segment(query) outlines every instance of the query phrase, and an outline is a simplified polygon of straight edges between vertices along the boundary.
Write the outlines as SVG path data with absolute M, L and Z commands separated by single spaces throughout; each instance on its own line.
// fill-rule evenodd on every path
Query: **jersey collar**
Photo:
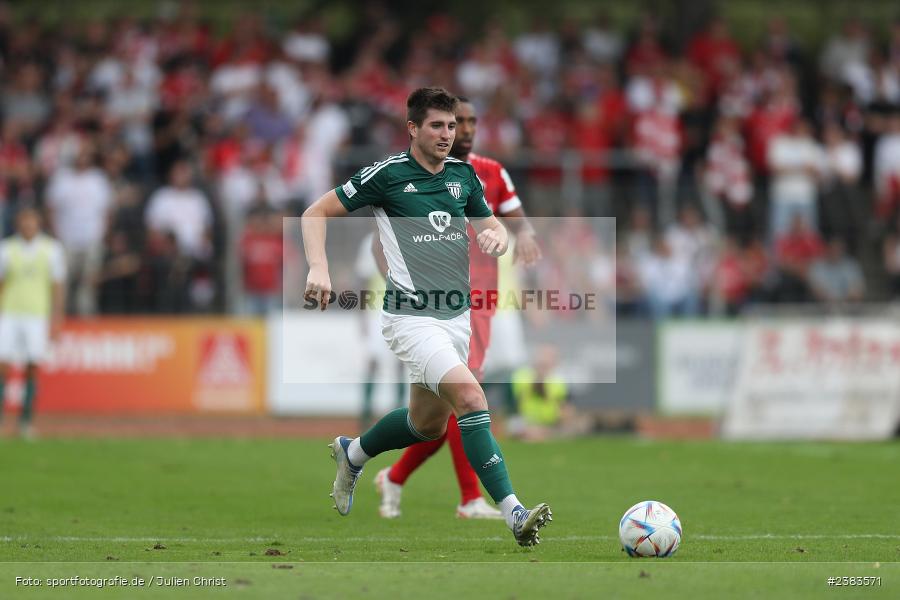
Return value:
M 445 172 L 446 168 L 446 160 L 442 162 L 442 170 L 436 173 L 432 173 L 428 170 L 423 167 L 414 157 L 411 151 L 411 147 L 409 147 L 406 152 L 410 162 L 417 168 L 425 173 L 430 176 L 440 176 Z

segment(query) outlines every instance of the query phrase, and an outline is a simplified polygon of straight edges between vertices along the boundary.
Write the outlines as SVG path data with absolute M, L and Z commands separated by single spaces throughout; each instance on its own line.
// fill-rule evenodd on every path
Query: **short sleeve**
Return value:
M 484 194 L 484 190 L 480 182 L 475 175 L 474 170 L 471 170 L 471 191 L 467 199 L 465 210 L 466 217 L 478 219 L 490 217 L 493 213 L 487 203 Z
M 386 164 L 377 164 L 362 169 L 355 174 L 345 183 L 334 189 L 341 203 L 348 212 L 352 212 L 362 207 L 380 204 L 384 198 L 385 182 L 387 175 Z
M 499 170 L 502 191 L 500 195 L 500 202 L 498 208 L 499 214 L 507 214 L 521 207 L 522 204 L 516 192 L 515 187 L 506 169 L 501 166 Z

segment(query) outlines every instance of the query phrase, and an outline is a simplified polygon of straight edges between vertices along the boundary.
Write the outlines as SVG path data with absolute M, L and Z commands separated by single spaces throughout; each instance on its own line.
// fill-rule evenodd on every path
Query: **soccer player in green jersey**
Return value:
M 20 420 L 20 433 L 27 438 L 33 437 L 32 419 L 38 372 L 38 367 L 45 357 L 49 338 L 57 335 L 63 317 L 64 303 L 65 258 L 61 245 L 54 239 L 41 233 L 39 211 L 31 206 L 23 206 L 16 214 L 16 234 L 4 240 L 0 246 L 0 338 L 0 416 L 2 416 L 5 384 L 11 363 L 21 360 L 25 362 L 25 386 Z
M 346 183 L 321 197 L 305 211 L 301 222 L 306 256 L 310 267 L 305 294 L 326 308 L 332 291 L 325 248 L 326 218 L 343 216 L 362 207 L 372 207 L 388 267 L 387 288 L 382 315 L 382 333 L 393 352 L 410 369 L 411 387 L 409 408 L 399 408 L 387 414 L 359 438 L 336 437 L 331 447 L 338 467 L 332 493 L 339 514 L 349 514 L 354 491 L 364 464 L 378 454 L 442 436 L 451 412 L 456 415 L 466 455 L 520 545 L 529 546 L 539 543 L 539 529 L 553 519 L 548 504 L 541 503 L 529 510 L 520 503 L 513 490 L 502 453 L 490 430 L 491 419 L 483 390 L 466 365 L 471 332 L 469 317 L 469 244 L 465 219 L 473 225 L 481 251 L 494 257 L 504 254 L 508 246 L 507 232 L 486 204 L 481 186 L 470 164 L 449 156 L 456 129 L 456 99 L 442 88 L 419 88 L 407 98 L 409 149 L 359 171 Z

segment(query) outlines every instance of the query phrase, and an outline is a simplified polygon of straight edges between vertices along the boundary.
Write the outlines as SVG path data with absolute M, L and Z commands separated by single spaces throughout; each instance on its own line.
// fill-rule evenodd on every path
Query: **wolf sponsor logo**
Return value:
M 413 235 L 413 241 L 417 243 L 426 242 L 441 242 L 456 241 L 462 239 L 463 236 L 461 232 L 454 232 L 452 233 L 435 235 L 431 234 Z
M 458 231 L 453 233 L 449 233 L 446 235 L 433 235 L 429 233 L 421 235 L 413 235 L 413 241 L 417 243 L 422 242 L 451 242 L 462 239 L 462 234 Z
M 452 218 L 450 214 L 444 211 L 434 211 L 429 214 L 429 221 L 431 225 L 439 234 L 420 234 L 412 236 L 413 241 L 417 243 L 426 242 L 438 242 L 457 241 L 463 239 L 463 234 L 459 231 L 452 231 L 446 234 L 444 232 L 451 224 Z
M 443 233 L 451 223 L 451 215 L 444 211 L 432 211 L 429 215 L 429 220 L 431 224 L 438 233 Z

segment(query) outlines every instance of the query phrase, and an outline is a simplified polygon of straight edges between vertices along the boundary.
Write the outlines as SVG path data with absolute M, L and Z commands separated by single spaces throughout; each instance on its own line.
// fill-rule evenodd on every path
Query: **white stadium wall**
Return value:
M 361 411 L 362 383 L 365 379 L 365 367 L 368 355 L 361 336 L 361 324 L 357 314 L 334 310 L 330 313 L 287 312 L 270 316 L 267 321 L 268 353 L 269 410 L 274 415 L 345 416 L 357 416 Z M 394 407 L 396 372 L 396 359 L 388 352 L 378 354 L 378 370 L 382 383 L 376 386 L 374 402 L 375 413 L 386 412 Z

